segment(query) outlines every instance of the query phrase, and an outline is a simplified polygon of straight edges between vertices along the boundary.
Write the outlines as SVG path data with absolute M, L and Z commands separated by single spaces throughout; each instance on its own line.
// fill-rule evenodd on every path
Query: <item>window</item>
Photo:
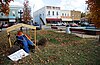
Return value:
M 6 2 L 6 0 L 3 0 L 3 2 Z
M 12 15 L 15 16 L 15 14 Z
M 44 17 L 44 12 L 43 15 Z
M 12 11 L 12 15 L 15 16 L 15 11 Z
M 66 12 L 65 15 L 66 17 Z
M 58 12 L 56 12 L 57 17 L 58 16 Z
M 47 6 L 47 9 L 51 9 L 51 6 Z
M 39 17 L 41 17 L 41 14 L 39 14 Z
M 57 10 L 60 10 L 60 7 L 56 7 Z
M 55 9 L 55 7 L 52 8 Z
M 66 15 L 69 16 L 69 14 Z
M 62 16 L 64 16 L 64 13 L 62 13 Z
M 48 15 L 50 15 L 50 11 L 48 11 Z
M 3 13 L 1 13 L 1 16 L 3 16 Z
M 54 15 L 54 10 L 52 13 L 53 17 Z

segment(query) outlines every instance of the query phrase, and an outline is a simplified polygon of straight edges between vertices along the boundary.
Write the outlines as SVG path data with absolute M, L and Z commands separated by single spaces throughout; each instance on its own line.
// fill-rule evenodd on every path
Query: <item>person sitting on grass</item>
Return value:
M 20 41 L 23 46 L 24 51 L 28 53 L 30 52 L 30 48 L 29 47 L 33 48 L 34 50 L 35 48 L 34 43 L 31 41 L 29 36 L 25 34 L 21 31 L 18 31 L 17 36 L 16 37 L 18 41 Z M 19 42 L 19 44 L 20 44 L 20 43 Z

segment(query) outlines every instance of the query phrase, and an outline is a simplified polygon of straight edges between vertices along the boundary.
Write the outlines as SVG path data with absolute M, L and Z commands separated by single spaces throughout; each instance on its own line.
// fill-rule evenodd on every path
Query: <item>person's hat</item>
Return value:
M 19 36 L 23 35 L 23 32 L 22 31 L 18 31 L 17 35 Z

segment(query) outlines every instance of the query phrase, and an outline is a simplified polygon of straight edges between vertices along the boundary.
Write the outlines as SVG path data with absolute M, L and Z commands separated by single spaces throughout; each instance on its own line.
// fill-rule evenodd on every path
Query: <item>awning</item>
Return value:
M 17 17 L 13 16 L 8 16 L 8 18 L 13 18 L 13 19 Z
M 0 18 L 0 21 L 9 21 L 9 18 Z
M 46 21 L 59 21 L 57 22 L 61 21 L 61 19 L 55 18 L 46 18 Z

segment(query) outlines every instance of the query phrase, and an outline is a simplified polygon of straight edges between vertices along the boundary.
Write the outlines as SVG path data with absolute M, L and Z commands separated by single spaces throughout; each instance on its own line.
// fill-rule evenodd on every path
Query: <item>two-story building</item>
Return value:
M 72 21 L 71 15 L 71 11 L 69 10 L 61 10 L 61 16 L 62 22 L 67 22 L 65 23 L 70 22 Z
M 71 13 L 72 22 L 75 23 L 76 23 L 80 22 L 81 18 L 81 11 L 78 11 L 72 10 Z
M 41 22 L 45 24 L 49 24 L 59 22 L 61 22 L 60 11 L 60 7 L 50 6 L 46 6 L 33 13 L 34 19 L 33 17 L 34 22 L 41 23 Z

